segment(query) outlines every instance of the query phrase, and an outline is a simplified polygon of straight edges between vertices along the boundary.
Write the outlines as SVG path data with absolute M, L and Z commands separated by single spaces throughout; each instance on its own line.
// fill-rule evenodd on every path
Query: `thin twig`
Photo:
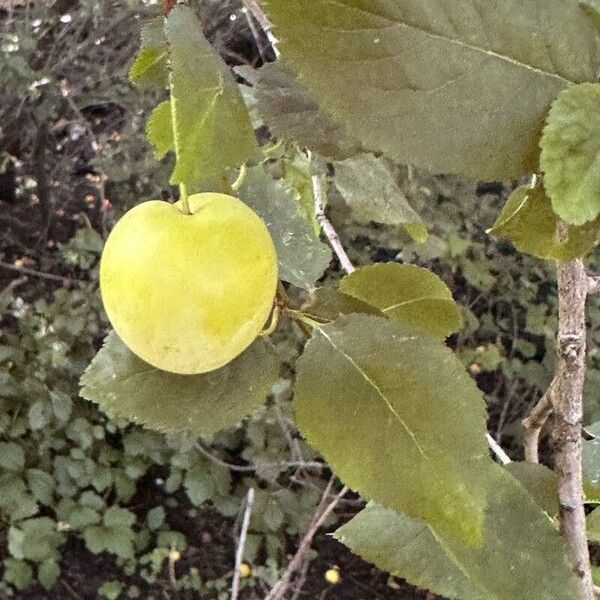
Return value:
M 340 491 L 326 507 L 322 509 L 323 499 L 327 497 L 332 481 L 330 481 L 306 533 L 302 539 L 294 556 L 288 565 L 284 573 L 280 579 L 274 586 L 264 600 L 281 600 L 293 576 L 301 566 L 304 556 L 311 544 L 314 537 L 320 528 L 349 489 L 345 486 Z
M 491 449 L 500 462 L 505 465 L 512 462 L 510 458 L 502 448 L 498 442 L 488 433 L 486 433 L 486 438 Z
M 243 11 L 244 13 L 251 32 L 256 44 L 258 51 L 263 62 L 267 62 L 268 56 L 267 48 L 265 48 L 265 45 L 259 29 L 256 24 L 254 16 L 248 6 L 248 0 L 243 0 L 244 7 Z
M 312 184 L 315 203 L 315 214 L 318 221 L 333 250 L 338 258 L 343 270 L 347 273 L 352 273 L 355 269 L 345 251 L 338 235 L 325 213 L 325 205 L 323 197 L 323 191 L 320 175 L 312 175 Z
M 539 463 L 539 437 L 542 429 L 553 410 L 553 402 L 552 398 L 556 388 L 556 379 L 555 377 L 546 391 L 530 412 L 528 416 L 521 420 L 524 428 L 523 443 L 525 458 L 528 462 Z
M 277 58 L 280 54 L 277 45 L 277 40 L 272 31 L 272 25 L 264 12 L 256 0 L 242 0 L 245 9 L 258 23 L 266 35 Z
M 231 591 L 231 600 L 237 600 L 239 592 L 240 570 L 247 536 L 254 499 L 254 488 L 250 487 L 247 492 L 245 509 L 238 543 L 236 551 L 234 572 Z
M 2 268 L 16 272 L 44 279 L 61 283 L 72 283 L 83 284 L 90 283 L 84 280 L 76 279 L 66 276 L 61 276 L 48 273 L 42 272 L 24 267 L 21 267 L 0 261 L 0 268 Z
M 253 472 L 257 470 L 257 467 L 252 465 L 236 465 L 225 461 L 210 452 L 199 443 L 195 444 L 196 449 L 207 458 L 216 464 L 235 472 Z M 326 464 L 315 461 L 309 461 L 296 460 L 292 461 L 286 461 L 261 464 L 261 468 L 266 468 L 275 467 L 285 469 L 289 468 L 316 469 L 322 469 L 326 467 Z
M 557 263 L 559 308 L 558 323 L 558 358 L 556 374 L 556 393 L 552 394 L 554 421 L 553 431 L 555 470 L 557 478 L 562 532 L 569 548 L 572 567 L 578 584 L 580 600 L 594 600 L 594 594 L 586 531 L 582 468 L 582 440 L 583 390 L 586 368 L 586 329 L 585 308 L 588 289 L 587 275 L 582 260 Z

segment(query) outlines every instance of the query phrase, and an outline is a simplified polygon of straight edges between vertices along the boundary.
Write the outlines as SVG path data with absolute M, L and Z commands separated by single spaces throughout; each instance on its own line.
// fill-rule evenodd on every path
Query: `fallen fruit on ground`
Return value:
M 240 200 L 224 194 L 202 193 L 188 197 L 190 214 L 186 214 L 181 203 L 173 204 L 156 200 L 141 203 L 129 211 L 120 219 L 107 239 L 100 264 L 100 286 L 103 303 L 109 319 L 120 338 L 138 356 L 156 368 L 176 373 L 193 374 L 214 370 L 228 363 L 250 345 L 263 328 L 272 308 L 277 282 L 277 258 L 272 240 L 264 222 Z

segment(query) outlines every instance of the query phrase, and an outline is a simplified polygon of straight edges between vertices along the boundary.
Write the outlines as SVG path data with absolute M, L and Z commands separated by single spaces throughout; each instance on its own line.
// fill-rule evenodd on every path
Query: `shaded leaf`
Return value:
M 479 0 L 432 0 L 424 7 L 422 0 L 379 0 L 375 3 L 362 0 L 265 0 L 264 5 L 275 28 L 282 54 L 320 104 L 355 137 L 372 150 L 381 150 L 399 162 L 414 164 L 438 172 L 456 172 L 477 179 L 505 179 L 537 170 L 539 152 L 537 144 L 544 116 L 557 93 L 573 82 L 594 81 L 597 74 L 598 44 L 593 27 L 575 0 L 505 0 L 486 3 L 484 11 Z
M 558 515 L 560 509 L 556 476 L 552 470 L 545 466 L 537 463 L 514 461 L 504 466 L 504 467 L 528 491 L 537 503 L 549 516 L 554 517 Z
M 236 83 L 225 64 L 203 35 L 200 23 L 190 8 L 180 5 L 170 11 L 165 24 L 165 31 L 170 50 L 170 87 L 172 115 L 177 161 L 170 182 L 187 184 L 192 187 L 208 179 L 222 177 L 227 169 L 245 163 L 258 149 L 246 106 Z
M 171 105 L 169 101 L 164 101 L 154 108 L 146 124 L 146 134 L 148 139 L 153 145 L 156 158 L 161 159 L 170 151 L 175 150 L 171 114 Z
M 356 298 L 377 308 L 387 317 L 412 328 L 443 338 L 462 328 L 462 317 L 449 289 L 441 279 L 429 270 L 411 264 L 387 263 L 379 263 L 360 268 L 345 277 L 340 283 L 340 291 Z
M 380 317 L 351 315 L 317 329 L 298 362 L 295 395 L 295 413 L 299 428 L 310 444 L 320 452 L 344 482 L 367 498 L 443 527 L 472 542 L 478 540 L 486 499 L 479 494 L 478 472 L 480 463 L 489 461 L 485 437 L 485 408 L 481 394 L 451 351 L 434 338 Z
M 341 126 L 322 110 L 312 96 L 298 81 L 291 72 L 282 65 L 280 61 L 265 64 L 258 70 L 247 67 L 239 67 L 235 70 L 247 81 L 253 85 L 258 112 L 275 136 L 295 142 L 324 156 L 337 159 L 345 158 L 361 151 L 361 144 L 346 134 Z
M 270 232 L 275 245 L 278 258 L 280 278 L 298 287 L 311 289 L 316 281 L 321 277 L 331 261 L 331 252 L 328 246 L 321 242 L 315 233 L 311 225 L 300 212 L 298 195 L 281 180 L 275 180 L 268 176 L 261 165 L 249 168 L 238 192 L 239 198 L 254 210 L 265 222 Z
M 589 541 L 593 542 L 600 543 L 600 509 L 594 509 L 586 518 L 587 536 Z
M 161 431 L 172 432 L 188 430 L 201 435 L 210 435 L 221 429 L 235 425 L 245 416 L 263 403 L 278 375 L 276 359 L 270 345 L 260 337 L 243 353 L 227 365 L 215 371 L 197 375 L 179 375 L 158 370 L 141 360 L 126 347 L 113 331 L 106 339 L 103 347 L 97 354 L 81 379 L 81 395 L 88 400 L 98 403 L 102 410 L 116 417 L 126 419 Z
M 362 154 L 335 164 L 335 184 L 351 209 L 355 217 L 360 220 L 392 225 L 403 225 L 408 226 L 407 230 L 411 237 L 415 236 L 416 241 L 422 242 L 427 239 L 427 231 L 418 214 L 413 210 L 405 196 L 398 186 L 394 177 L 382 159 L 377 158 L 371 154 Z
M 561 240 L 558 234 L 559 219 L 552 209 L 551 203 L 541 187 L 531 188 L 527 186 L 521 186 L 512 192 L 492 228 L 487 231 L 491 236 L 507 238 L 520 251 L 544 259 L 565 261 L 588 254 L 594 246 L 600 230 L 600 226 L 596 221 L 579 227 L 567 226 Z
M 381 312 L 368 304 L 341 292 L 337 289 L 331 286 L 324 286 L 326 287 L 317 288 L 307 303 L 302 308 L 302 312 L 309 317 L 320 322 L 329 322 L 334 321 L 344 315 L 356 313 L 369 314 L 383 316 Z
M 600 84 L 585 83 L 577 86 L 571 86 L 560 93 L 551 107 L 541 141 L 540 167 L 544 174 L 544 184 L 555 212 L 569 224 L 580 225 L 597 218 L 600 213 Z
M 57 561 L 53 559 L 48 559 L 41 563 L 38 568 L 38 578 L 43 587 L 48 590 L 55 584 L 61 572 L 60 567 Z
M 372 503 L 348 523 L 336 531 L 335 537 L 363 558 L 413 584 L 445 597 L 463 600 L 513 600 L 526 597 L 538 600 L 567 600 L 577 597 L 572 574 L 566 558 L 567 554 L 565 545 L 548 518 L 535 503 L 529 494 L 499 467 L 492 465 L 486 478 L 489 489 L 483 544 L 478 547 L 469 546 L 434 527 L 429 528 L 421 522 Z
M 129 78 L 134 83 L 141 86 L 149 86 L 166 87 L 168 84 L 168 47 L 163 28 L 163 19 L 159 18 L 151 21 L 142 28 L 140 48 L 129 70 Z
M 587 14 L 591 21 L 594 25 L 597 31 L 600 32 L 600 0 L 579 0 L 579 4 Z

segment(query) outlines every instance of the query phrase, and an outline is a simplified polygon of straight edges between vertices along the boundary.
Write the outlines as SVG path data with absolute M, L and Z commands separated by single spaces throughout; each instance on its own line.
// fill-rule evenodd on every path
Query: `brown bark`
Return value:
M 523 443 L 525 458 L 528 462 L 539 463 L 539 437 L 542 429 L 553 410 L 552 397 L 555 392 L 556 377 L 551 383 L 548 389 L 530 412 L 528 416 L 523 419 L 522 422 L 524 428 Z
M 578 259 L 565 263 L 558 263 L 559 314 L 558 339 L 558 361 L 556 377 L 556 391 L 552 396 L 554 415 L 553 433 L 555 465 L 560 503 L 562 531 L 569 547 L 571 561 L 578 583 L 580 600 L 594 600 L 594 595 L 586 533 L 581 460 L 582 440 L 583 393 L 586 365 L 586 339 L 585 306 L 588 287 L 587 277 L 582 261 Z

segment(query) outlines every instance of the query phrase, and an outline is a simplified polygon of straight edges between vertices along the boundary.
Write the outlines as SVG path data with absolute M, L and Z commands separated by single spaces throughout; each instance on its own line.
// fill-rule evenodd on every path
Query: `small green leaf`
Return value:
M 328 246 L 322 243 L 316 235 L 311 225 L 300 211 L 298 195 L 283 181 L 271 179 L 261 165 L 248 169 L 238 192 L 240 199 L 253 209 L 265 222 L 275 243 L 279 264 L 279 276 L 283 280 L 305 289 L 312 289 L 315 283 L 323 274 L 331 259 L 331 252 Z
M 111 552 L 124 559 L 131 558 L 134 556 L 133 539 L 135 535 L 131 527 L 135 522 L 135 515 L 128 510 L 117 506 L 112 506 L 105 512 L 102 525 L 89 526 L 84 531 L 84 538 L 87 548 L 92 552 L 96 554 L 105 551 Z
M 485 408 L 482 396 L 451 351 L 434 338 L 380 317 L 350 315 L 317 329 L 298 362 L 295 392 L 295 413 L 299 428 L 310 444 L 321 453 L 344 482 L 367 498 L 448 529 L 456 535 L 473 542 L 478 540 L 486 499 L 480 495 L 478 480 L 481 462 L 489 461 L 485 437 Z
M 25 457 L 23 448 L 14 442 L 0 442 L 0 468 L 12 471 L 22 471 L 25 464 Z
M 8 536 L 8 545 L 11 555 L 16 558 L 30 560 L 37 562 L 42 562 L 48 559 L 58 560 L 59 556 L 58 547 L 63 541 L 63 535 L 57 531 L 57 523 L 48 517 L 40 517 L 22 521 L 17 524 L 11 526 Z
M 348 136 L 341 126 L 322 110 L 311 95 L 280 62 L 265 63 L 259 70 L 248 67 L 239 67 L 234 70 L 253 86 L 259 114 L 276 137 L 295 142 L 326 157 L 342 159 L 362 151 L 360 143 Z
M 227 169 L 243 164 L 257 152 L 258 148 L 246 106 L 235 81 L 228 68 L 203 35 L 199 21 L 190 8 L 178 4 L 169 14 L 165 23 L 165 32 L 170 50 L 170 86 L 172 117 L 177 161 L 171 177 L 171 183 L 184 183 L 192 188 L 210 179 L 223 177 Z
M 4 572 L 3 577 L 6 583 L 14 585 L 17 589 L 22 590 L 28 587 L 33 581 L 33 570 L 29 564 L 22 560 L 11 558 L 4 558 Z
M 600 84 L 585 83 L 571 86 L 561 92 L 551 107 L 541 141 L 540 167 L 544 173 L 544 184 L 555 212 L 568 223 L 575 225 L 581 225 L 597 218 L 600 213 Z
M 336 531 L 335 537 L 364 559 L 395 575 L 406 579 L 410 583 L 445 597 L 463 600 L 514 600 L 524 598 L 540 600 L 571 600 L 577 596 L 573 575 L 567 561 L 567 552 L 564 542 L 546 515 L 535 503 L 529 494 L 499 467 L 493 465 L 485 477 L 489 491 L 482 546 L 469 546 L 445 532 L 372 503 L 349 522 Z
M 162 506 L 158 506 L 148 511 L 146 518 L 146 520 L 150 529 L 155 530 L 159 529 L 163 524 L 165 520 L 165 511 Z
M 103 598 L 107 600 L 118 600 L 119 596 L 120 596 L 123 589 L 123 584 L 115 579 L 110 581 L 105 581 L 98 589 L 98 594 Z
M 156 158 L 160 160 L 170 151 L 175 150 L 175 144 L 173 136 L 173 132 L 171 114 L 171 105 L 169 101 L 164 101 L 155 107 L 148 120 L 146 127 L 147 138 L 153 145 Z
M 54 586 L 60 575 L 61 570 L 57 561 L 53 559 L 48 559 L 38 565 L 38 578 L 43 587 L 48 590 Z
M 384 161 L 370 154 L 361 154 L 335 164 L 335 184 L 358 220 L 367 221 L 391 225 L 400 225 L 407 226 L 407 232 L 412 236 L 416 236 L 418 241 L 427 241 L 427 232 L 419 216 L 410 205 Z
M 55 486 L 55 481 L 53 476 L 43 470 L 34 468 L 26 470 L 26 477 L 29 488 L 36 500 L 45 505 L 51 505 Z
M 462 328 L 462 317 L 449 289 L 441 279 L 429 270 L 409 264 L 387 263 L 380 263 L 360 268 L 345 277 L 340 284 L 340 291 L 377 308 L 387 317 L 412 328 L 443 338 Z
M 124 345 L 113 331 L 106 339 L 103 347 L 97 354 L 81 379 L 81 395 L 88 400 L 98 403 L 102 409 L 114 416 L 136 422 L 161 431 L 174 432 L 189 430 L 201 435 L 211 435 L 221 429 L 235 425 L 251 412 L 263 403 L 278 375 L 277 364 L 272 348 L 263 338 L 258 339 L 243 353 L 227 365 L 215 371 L 197 375 L 179 375 L 158 370 L 141 360 Z
M 151 86 L 164 87 L 168 86 L 168 61 L 169 51 L 163 28 L 163 19 L 161 18 L 149 22 L 142 28 L 140 48 L 129 70 L 129 77 L 132 82 L 143 87 Z
M 521 186 L 512 192 L 495 223 L 488 233 L 494 236 L 508 239 L 520 251 L 544 259 L 566 261 L 588 254 L 593 248 L 600 231 L 600 225 L 596 220 L 580 227 L 567 226 L 559 239 L 558 231 L 559 219 L 552 209 L 551 203 L 541 187 L 531 188 L 527 186 Z

